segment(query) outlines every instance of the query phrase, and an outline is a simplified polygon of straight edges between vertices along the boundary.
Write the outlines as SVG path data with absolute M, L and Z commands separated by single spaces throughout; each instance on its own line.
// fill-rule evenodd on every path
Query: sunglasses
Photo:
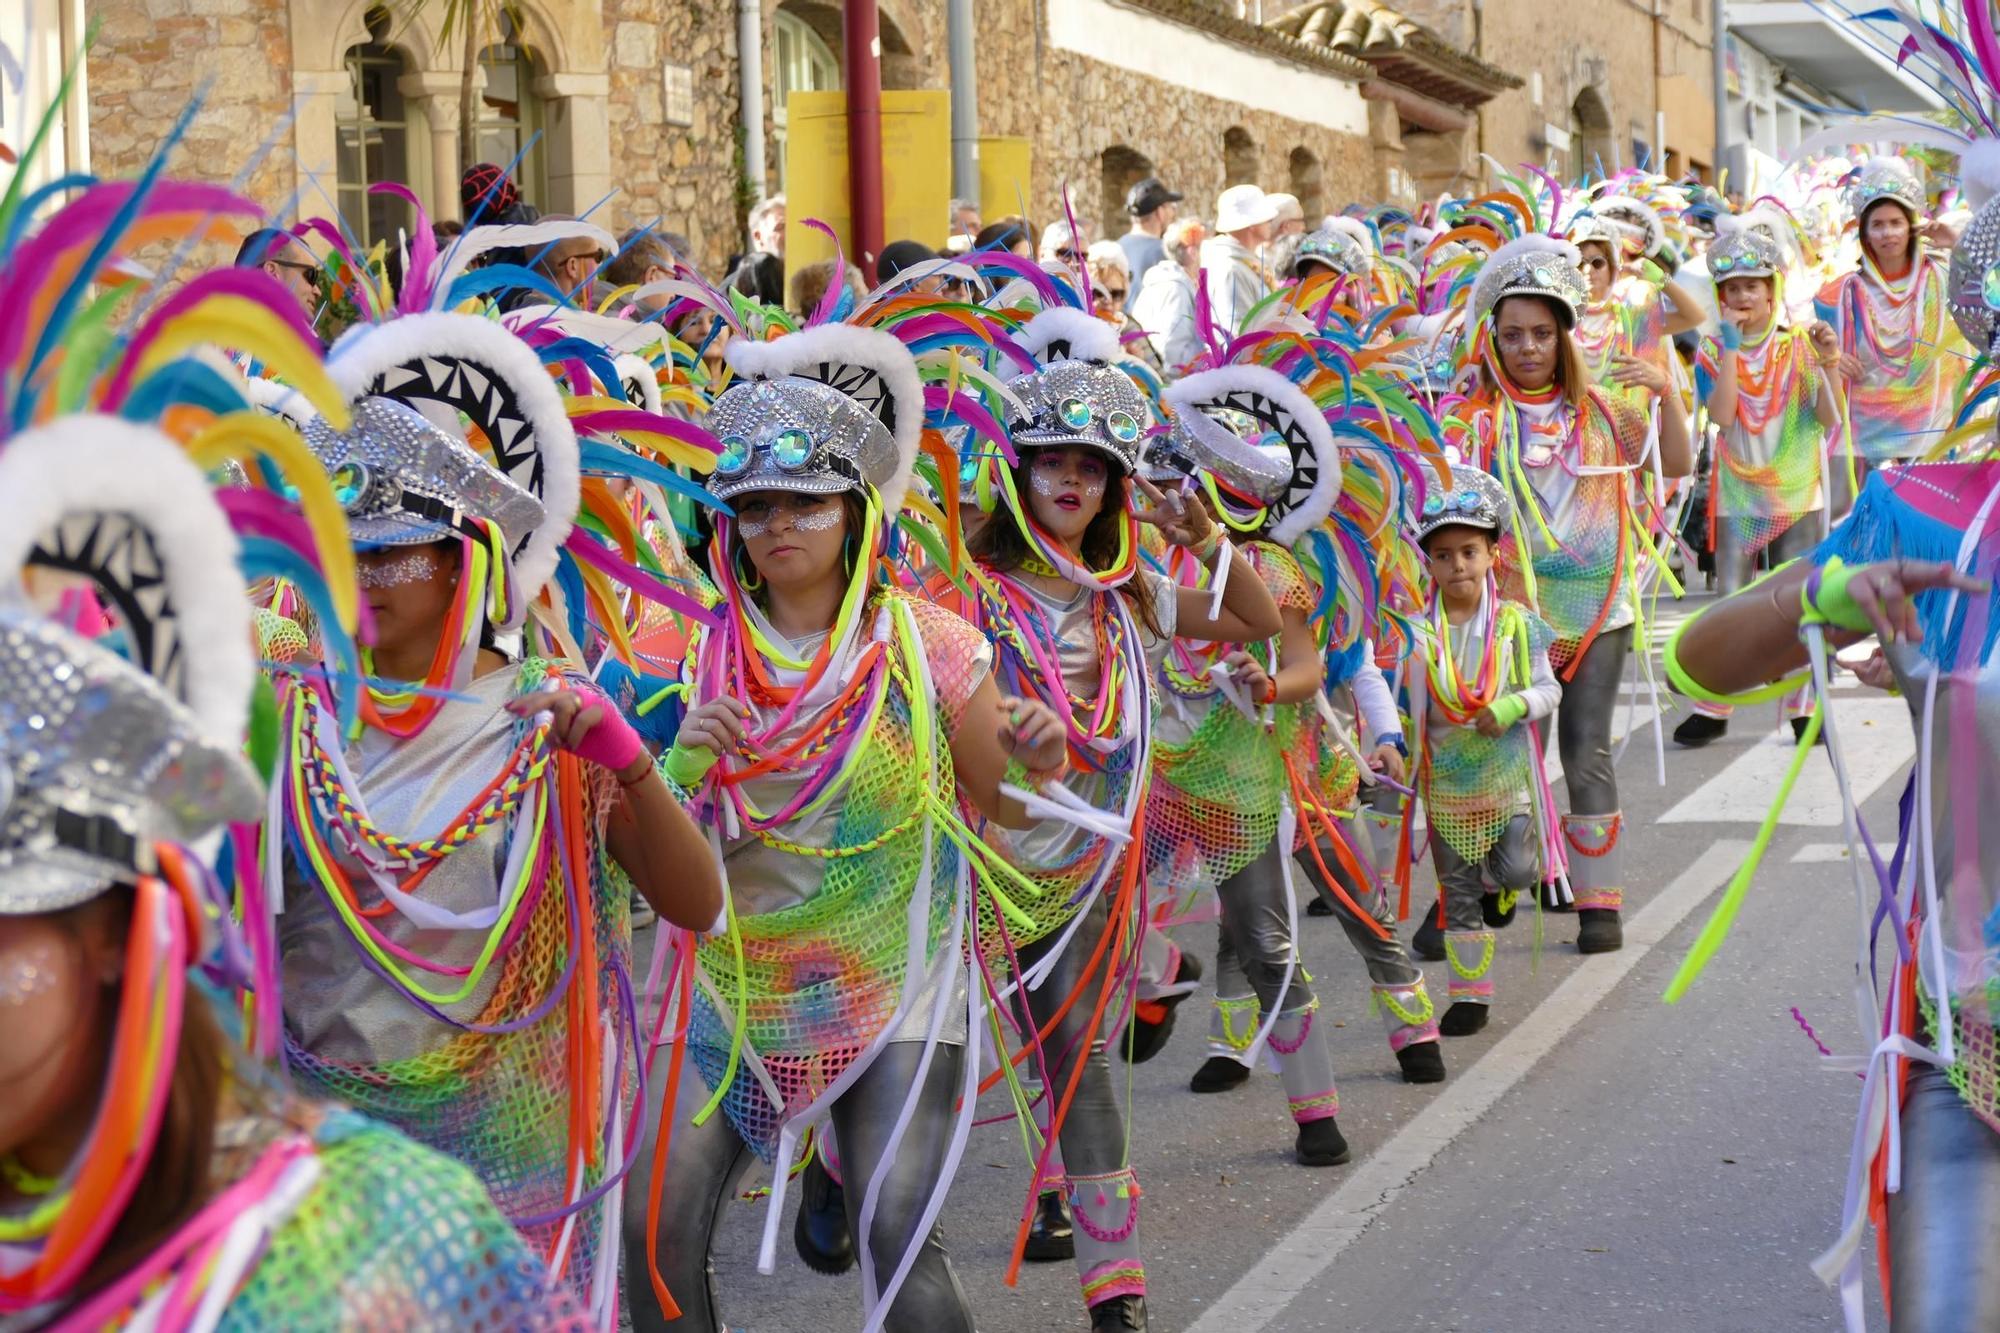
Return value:
M 1064 262 L 1073 262 L 1076 257 L 1076 251 L 1070 247 L 1059 247 L 1053 252 L 1056 258 Z
M 1128 294 L 1128 288 L 1098 288 L 1097 298 L 1100 304 L 1123 304 Z
M 317 265 L 300 261 L 293 261 L 278 259 L 271 259 L 263 262 L 276 267 L 293 270 L 302 273 L 312 280 L 317 281 L 321 274 L 321 268 Z

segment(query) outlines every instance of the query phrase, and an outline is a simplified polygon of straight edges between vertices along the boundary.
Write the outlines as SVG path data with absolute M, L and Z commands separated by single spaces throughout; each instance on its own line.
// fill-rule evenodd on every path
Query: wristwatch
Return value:
M 1403 758 L 1407 759 L 1409 754 L 1405 737 L 1399 732 L 1391 732 L 1377 737 L 1374 743 L 1377 746 L 1388 745 L 1395 749 Z

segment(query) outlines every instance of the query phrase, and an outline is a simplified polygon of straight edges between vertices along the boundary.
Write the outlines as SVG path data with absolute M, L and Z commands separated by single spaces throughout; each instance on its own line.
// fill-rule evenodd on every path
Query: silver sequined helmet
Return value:
M 1983 353 L 1990 353 L 2000 332 L 2000 195 L 1980 207 L 1963 231 L 1950 255 L 1947 284 L 1948 301 L 1956 324 L 1969 343 Z
M 153 868 L 154 843 L 192 841 L 224 822 L 256 819 L 261 803 L 259 784 L 240 751 L 256 669 L 248 602 L 236 567 L 237 541 L 203 474 L 176 444 L 148 427 L 111 417 L 71 417 L 21 434 L 0 451 L 0 914 L 40 913 L 71 906 Z M 66 584 L 81 581 L 113 616 L 123 655 L 49 621 L 40 602 Z
M 547 517 L 540 501 L 488 463 L 462 439 L 440 429 L 413 408 L 387 398 L 370 397 L 353 404 L 351 428 L 339 432 L 319 417 L 308 424 L 304 439 L 330 477 L 336 498 L 344 507 L 355 546 L 365 549 L 429 543 L 460 535 L 481 536 L 477 523 L 488 521 L 497 524 L 510 551 L 524 541 Z
M 1474 324 L 1488 316 L 1502 299 L 1514 296 L 1539 296 L 1553 301 L 1563 328 L 1573 328 L 1578 312 L 1588 298 L 1577 249 L 1567 241 L 1542 234 L 1530 234 L 1505 243 L 1486 259 L 1474 284 L 1470 300 L 1469 323 Z
M 1186 376 L 1168 388 L 1162 397 L 1176 419 L 1176 439 L 1168 446 L 1229 487 L 1265 507 L 1270 540 L 1289 547 L 1326 519 L 1341 490 L 1341 468 L 1337 447 L 1326 418 L 1307 395 L 1283 374 L 1257 364 L 1232 364 Z
M 760 489 L 830 495 L 872 487 L 880 494 L 883 514 L 891 518 L 900 510 L 920 442 L 924 413 L 921 381 L 914 357 L 902 342 L 887 332 L 842 324 L 825 324 L 789 333 L 769 342 L 733 340 L 725 355 L 741 379 L 716 400 L 704 424 L 721 443 L 716 466 L 706 486 L 719 501 Z
M 1291 264 L 1291 277 L 1304 277 L 1311 268 L 1325 269 L 1345 276 L 1354 277 L 1366 275 L 1372 267 L 1372 257 L 1366 244 L 1346 229 L 1328 223 L 1303 237 Z
M 1722 226 L 1707 252 L 1707 264 L 1710 276 L 1718 290 L 1725 280 L 1735 277 L 1772 278 L 1779 276 L 1783 267 L 1783 258 L 1778 244 L 1759 229 Z
M 1091 315 L 1064 307 L 1050 307 L 1031 318 L 1010 340 L 1034 360 L 1035 366 L 1005 383 L 1011 397 L 1006 426 L 1016 449 L 1082 446 L 1105 452 L 1128 474 L 1136 472 L 1150 414 L 1146 397 L 1128 373 L 1116 365 L 1121 350 L 1116 329 Z
M 1863 219 L 1872 204 L 1886 200 L 1899 204 L 1907 211 L 1913 221 L 1923 215 L 1926 201 L 1923 187 L 1908 161 L 1900 157 L 1883 156 L 1872 158 L 1856 172 L 1846 191 L 1846 202 L 1856 221 Z
M 388 398 L 422 414 L 441 434 L 461 442 L 477 438 L 477 457 L 491 460 L 480 472 L 466 471 L 433 440 L 418 445 L 423 463 L 438 469 L 422 475 L 397 467 L 397 483 L 438 501 L 432 535 L 417 538 L 414 527 L 405 527 L 407 541 L 434 540 L 452 525 L 454 514 L 496 519 L 506 539 L 515 622 L 495 628 L 512 629 L 554 574 L 581 500 L 581 463 L 578 443 L 561 395 L 534 349 L 493 320 L 447 312 L 426 312 L 354 327 L 332 347 L 327 372 L 351 403 Z M 396 524 L 354 523 L 357 537 L 372 542 L 366 532 L 394 533 Z M 518 503 L 523 494 L 540 508 L 537 516 Z M 390 518 L 390 508 L 377 508 L 371 518 Z M 492 485 L 495 475 L 509 484 L 505 491 Z
M 1591 210 L 1615 228 L 1626 245 L 1640 254 L 1648 255 L 1657 253 L 1665 239 L 1665 225 L 1656 209 L 1643 201 L 1626 195 L 1607 195 L 1592 202 Z
M 1468 464 L 1451 469 L 1449 482 L 1433 476 L 1416 520 L 1415 533 L 1419 545 L 1435 532 L 1447 526 L 1466 526 L 1498 533 L 1505 529 L 1511 514 L 1511 504 L 1503 483 L 1489 473 Z

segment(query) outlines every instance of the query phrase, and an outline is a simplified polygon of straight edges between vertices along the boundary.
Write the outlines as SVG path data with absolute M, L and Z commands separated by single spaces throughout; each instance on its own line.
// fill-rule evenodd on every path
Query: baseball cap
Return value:
M 1149 176 L 1138 181 L 1128 191 L 1125 204 L 1126 213 L 1136 217 L 1151 213 L 1166 203 L 1180 202 L 1184 196 L 1171 190 L 1158 178 Z

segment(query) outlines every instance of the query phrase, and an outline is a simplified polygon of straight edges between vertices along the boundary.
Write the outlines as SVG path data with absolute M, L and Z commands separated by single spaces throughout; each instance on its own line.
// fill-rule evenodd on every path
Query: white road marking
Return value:
M 1789 725 L 1768 735 L 1659 818 L 1658 823 L 1761 823 L 1795 752 Z M 1864 802 L 1913 758 L 1914 744 L 1906 702 L 1878 694 L 1838 700 L 1837 721 L 1856 800 Z M 1843 824 L 1843 808 L 1831 763 L 1817 754 L 1809 760 L 1779 821 L 1784 825 L 1838 827 Z M 1768 722 L 1769 711 L 1760 707 L 1739 712 L 1738 719 L 1761 726 Z
M 1443 1093 L 1354 1169 L 1353 1173 L 1195 1321 L 1188 1333 L 1260 1333 L 1307 1291 L 1460 1134 L 1473 1126 L 1602 1001 L 1675 928 L 1726 881 L 1750 848 L 1747 839 L 1714 842 L 1680 875 L 1625 924 L 1625 947 L 1617 953 L 1587 960 L 1469 1070 L 1455 1074 Z
M 1839 862 L 1849 858 L 1850 850 L 1844 843 L 1812 843 L 1800 847 L 1789 860 L 1793 864 L 1820 863 Z

